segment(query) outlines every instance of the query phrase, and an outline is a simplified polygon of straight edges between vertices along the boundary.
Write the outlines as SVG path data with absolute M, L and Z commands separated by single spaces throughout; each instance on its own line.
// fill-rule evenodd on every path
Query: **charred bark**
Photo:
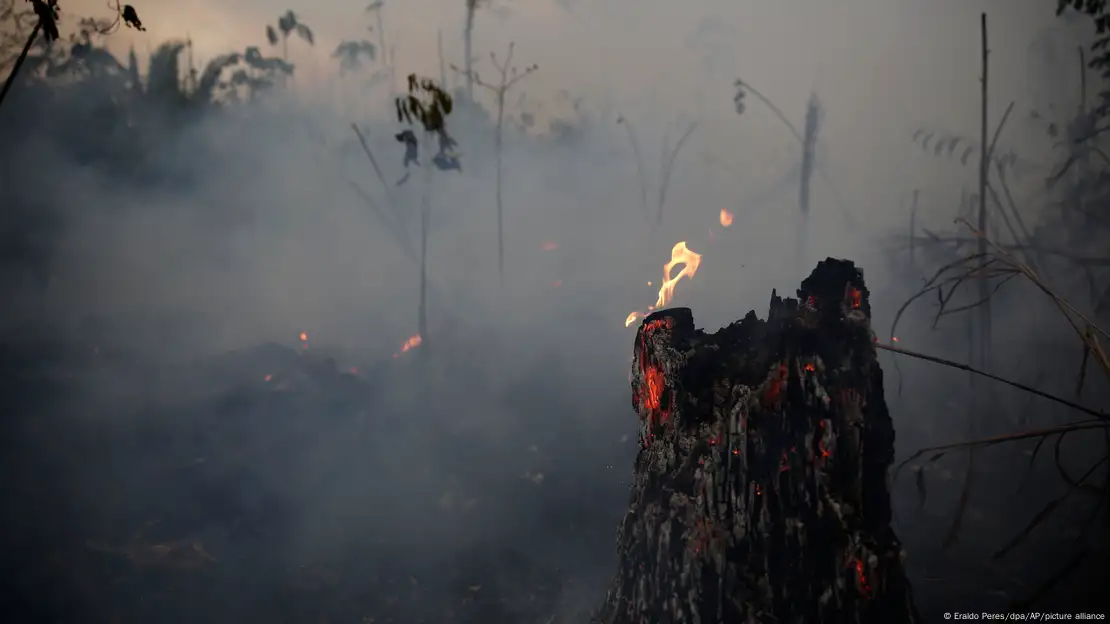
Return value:
M 903 566 L 903 550 L 892 529 L 888 473 L 894 454 L 894 430 L 885 402 L 870 322 L 868 295 L 861 273 L 851 262 L 829 259 L 819 264 L 798 292 L 798 300 L 772 295 L 768 320 L 759 320 L 754 312 L 711 335 L 696 329 L 689 308 L 658 311 L 644 320 L 636 336 L 632 376 L 633 404 L 640 416 L 642 449 L 636 459 L 630 504 L 617 535 L 619 566 L 598 619 L 605 624 L 672 624 L 857 622 L 883 624 L 919 621 Z

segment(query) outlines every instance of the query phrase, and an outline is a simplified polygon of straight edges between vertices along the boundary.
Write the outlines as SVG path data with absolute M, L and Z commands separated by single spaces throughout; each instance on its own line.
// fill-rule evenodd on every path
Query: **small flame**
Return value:
M 664 280 L 658 292 L 658 297 L 656 303 L 648 307 L 648 312 L 665 307 L 674 297 L 675 286 L 682 277 L 692 278 L 699 268 L 702 256 L 687 248 L 686 241 L 680 241 L 672 247 L 671 260 L 664 266 Z M 626 318 L 624 327 L 628 327 L 644 314 L 640 312 L 632 312 Z M 672 271 L 679 264 L 683 265 L 682 271 L 672 277 Z
M 731 212 L 726 209 L 722 208 L 720 212 L 719 219 L 721 226 L 728 228 L 733 222 L 734 216 Z
M 399 352 L 394 354 L 393 357 L 397 358 L 402 354 L 411 350 L 421 345 L 422 339 L 420 335 L 416 334 L 407 339 L 403 344 Z
M 551 285 L 553 288 L 557 288 L 562 286 L 563 282 L 562 280 L 554 280 Z
M 679 241 L 672 249 L 672 259 L 664 267 L 665 276 L 655 307 L 661 308 L 668 304 L 674 297 L 674 291 L 678 281 L 683 277 L 693 278 L 700 266 L 701 256 L 687 248 L 685 241 Z M 671 277 L 672 270 L 679 264 L 683 265 L 682 269 L 676 276 Z
M 350 374 L 355 375 L 359 374 L 358 373 L 358 368 L 356 367 L 351 367 L 349 370 Z
M 558 244 L 554 242 L 544 242 L 541 247 L 543 251 L 548 251 L 546 252 L 554 251 L 558 249 Z
M 264 380 L 265 382 L 269 382 L 273 379 L 272 375 L 268 374 L 266 376 L 265 374 Z
M 307 342 L 308 338 L 308 336 L 306 332 L 302 332 L 299 334 L 299 338 L 305 348 L 309 347 L 308 346 Z
M 893 336 L 892 339 L 893 342 L 899 342 L 899 338 L 895 336 Z

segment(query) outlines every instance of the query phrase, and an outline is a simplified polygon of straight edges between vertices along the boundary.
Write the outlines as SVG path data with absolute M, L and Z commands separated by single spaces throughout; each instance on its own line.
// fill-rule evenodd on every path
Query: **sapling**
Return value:
M 409 128 L 396 135 L 396 139 L 406 146 L 405 164 L 415 163 L 423 168 L 425 178 L 421 201 L 419 301 L 417 325 L 423 344 L 427 345 L 427 255 L 431 208 L 430 196 L 432 167 L 445 168 L 441 163 L 445 160 L 457 162 L 457 158 L 449 152 L 456 144 L 447 131 L 446 121 L 453 109 L 453 101 L 450 95 L 432 80 L 411 74 L 407 79 L 408 93 L 395 99 L 398 121 L 407 124 Z M 427 154 L 434 140 L 439 143 L 439 151 L 435 157 L 420 162 L 419 149 L 416 145 L 414 130 L 423 132 L 423 151 Z
M 539 69 L 537 64 L 528 66 L 522 71 L 511 65 L 516 42 L 510 42 L 504 62 L 499 62 L 495 53 L 490 52 L 490 58 L 499 75 L 496 83 L 484 82 L 476 72 L 463 71 L 468 81 L 487 89 L 494 94 L 496 103 L 495 142 L 495 169 L 496 181 L 495 185 L 498 241 L 498 265 L 500 279 L 504 281 L 504 253 L 502 157 L 504 117 L 506 96 L 514 86 L 526 77 Z

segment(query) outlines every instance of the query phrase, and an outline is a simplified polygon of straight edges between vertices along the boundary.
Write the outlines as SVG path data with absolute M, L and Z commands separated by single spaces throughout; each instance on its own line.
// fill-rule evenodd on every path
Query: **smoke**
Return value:
M 287 607 L 295 621 L 320 618 L 319 606 L 371 618 L 358 596 L 385 610 L 394 596 L 409 617 L 454 608 L 477 621 L 571 621 L 597 602 L 612 565 L 612 533 L 624 508 L 637 424 L 628 404 L 627 367 L 634 330 L 623 327 L 625 315 L 654 303 L 671 247 L 680 240 L 704 257 L 697 275 L 679 283 L 675 300 L 709 330 L 764 308 L 773 288 L 790 294 L 819 258 L 847 256 L 865 268 L 880 337 L 916 284 L 878 241 L 906 229 L 910 188 L 942 188 L 920 211 L 925 226 L 945 228 L 972 170 L 922 154 L 909 137 L 924 122 L 976 137 L 978 120 L 978 2 L 940 9 L 914 2 L 641 4 L 571 0 L 561 3 L 499 3 L 479 9 L 474 44 L 483 81 L 496 80 L 489 56 L 515 42 L 515 64 L 540 66 L 507 97 L 503 160 L 507 272 L 502 285 L 497 270 L 492 99 L 479 87 L 485 111 L 459 104 L 446 124 L 459 145 L 462 171 L 433 171 L 430 188 L 416 171 L 405 184 L 398 123 L 377 63 L 341 76 L 330 51 L 346 39 L 378 40 L 360 6 L 326 2 L 288 4 L 315 31 L 315 47 L 290 39 L 289 59 L 297 68 L 288 88 L 226 110 L 178 115 L 138 101 L 134 120 L 102 128 L 98 82 L 84 91 L 19 85 L 0 111 L 0 204 L 16 207 L 4 228 L 28 250 L 5 264 L 6 391 L 20 396 L 12 426 L 9 490 L 29 512 L 10 511 L 7 522 L 61 562 L 35 570 L 51 589 L 17 585 L 29 615 L 60 595 L 104 615 L 165 619 L 166 604 L 186 609 L 180 618 L 255 619 Z M 264 30 L 280 13 L 265 3 L 190 2 L 139 8 L 149 33 L 119 32 L 105 42 L 119 57 L 189 35 L 197 69 L 220 55 L 266 44 Z M 394 48 L 398 90 L 408 72 L 439 79 L 436 32 L 443 31 L 447 63 L 461 66 L 463 4 L 421 0 L 383 7 L 387 46 Z M 967 379 L 922 365 L 884 360 L 901 452 L 968 434 L 955 416 L 922 426 L 929 413 L 954 411 L 961 398 L 936 398 Z M 992 119 L 1025 88 L 1026 43 L 1052 24 L 1052 7 L 1029 0 L 992 15 Z M 732 100 L 737 76 L 757 87 L 801 127 L 811 90 L 826 112 L 818 143 L 816 176 L 805 263 L 798 262 L 797 172 L 803 151 L 787 128 L 758 102 L 737 116 Z M 191 592 L 132 571 L 128 543 L 195 541 L 213 558 Z M 418 248 L 422 193 L 430 196 L 428 335 L 417 349 L 392 357 L 417 329 L 418 263 L 377 215 L 396 207 L 409 241 Z M 901 336 L 903 346 L 960 357 L 964 335 L 920 330 Z M 665 152 L 693 120 L 698 126 L 675 159 L 661 226 L 653 226 Z M 1015 335 L 1047 319 L 1046 311 L 1000 307 L 998 334 Z M 930 550 L 943 530 L 908 520 L 909 544 Z M 1005 141 L 1024 148 L 1038 145 L 1038 130 L 1014 123 Z M 383 188 L 350 126 L 362 127 L 390 188 Z M 647 207 L 625 126 L 633 127 L 643 156 Z M 103 578 L 124 579 L 114 595 L 81 594 L 81 582 L 102 589 Z M 100 3 L 72 2 L 63 7 L 70 16 L 103 13 Z M 1035 345 L 1021 337 L 1000 353 L 1025 354 Z M 718 223 L 722 207 L 736 215 L 728 229 Z M 30 483 L 41 479 L 57 489 L 45 496 Z M 914 389 L 895 399 L 899 378 Z M 21 550 L 20 566 L 40 552 Z M 136 607 L 144 588 L 156 597 Z M 448 86 L 463 82 L 448 68 Z

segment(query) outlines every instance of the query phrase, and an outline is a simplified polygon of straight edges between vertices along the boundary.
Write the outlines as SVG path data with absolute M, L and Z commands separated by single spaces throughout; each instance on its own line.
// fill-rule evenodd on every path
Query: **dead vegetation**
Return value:
M 1087 561 L 1107 556 L 1106 528 L 1100 523 L 1110 503 L 1110 471 L 1104 469 L 1110 459 L 1110 413 L 1082 402 L 1084 388 L 1094 381 L 1104 386 L 1110 379 L 1110 360 L 1104 347 L 1109 334 L 1094 319 L 1103 310 L 1108 286 L 1099 286 L 1092 269 L 1110 264 L 1110 257 L 1089 250 L 1089 229 L 1102 227 L 1093 210 L 1107 205 L 1101 185 L 1089 182 L 1107 175 L 1105 165 L 1096 172 L 1085 156 L 1100 151 L 1090 130 L 1099 114 L 1081 103 L 1066 140 L 1060 144 L 1064 166 L 1044 178 L 1048 191 L 1058 191 L 1063 172 L 1083 161 L 1087 168 L 1063 189 L 1055 219 L 1033 231 L 1027 226 L 1010 181 L 1045 169 L 1010 150 L 1000 153 L 996 146 L 1016 104 L 1011 101 L 993 132 L 988 136 L 986 16 L 983 20 L 983 113 L 981 138 L 977 143 L 953 134 L 917 129 L 911 140 L 932 156 L 952 158 L 966 165 L 974 154 L 979 160 L 979 193 L 965 195 L 964 207 L 977 210 L 957 216 L 958 234 L 935 233 L 917 225 L 918 190 L 913 193 L 908 241 L 912 267 L 918 267 L 917 254 L 925 250 L 939 266 L 898 310 L 892 324 L 888 343 L 879 348 L 968 372 L 971 378 L 990 379 L 1064 406 L 1083 417 L 1052 425 L 987 436 L 974 435 L 984 428 L 973 421 L 990 411 L 991 386 L 972 385 L 973 399 L 979 406 L 968 416 L 971 435 L 966 440 L 919 449 L 899 464 L 894 474 L 909 466 L 922 504 L 926 494 L 925 470 L 953 451 L 969 453 L 962 492 L 944 542 L 946 549 L 954 544 L 973 493 L 976 451 L 1022 441 L 1036 442 L 1029 456 L 1026 483 L 1042 448 L 1052 442 L 1054 466 L 1066 489 L 1046 502 L 1022 528 L 995 548 L 992 559 L 1002 559 L 1027 541 L 1029 537 L 1080 490 L 1092 495 L 1090 520 L 1073 543 L 1071 556 L 1015 602 L 1026 605 L 1044 598 Z M 1004 288 L 1033 288 L 1068 326 L 1081 350 L 1081 361 L 1074 384 L 1074 400 L 1011 380 L 993 372 L 1000 365 L 991 358 L 993 312 L 990 306 Z M 931 326 L 935 330 L 943 319 L 963 316 L 968 328 L 970 356 L 967 364 L 915 352 L 895 345 L 898 325 L 913 304 L 934 301 Z M 1088 466 L 1077 474 L 1066 468 L 1062 450 L 1065 439 L 1076 435 L 1104 437 L 1104 450 L 1092 457 L 1077 458 Z M 1090 306 L 1078 305 L 1046 271 L 1069 263 L 1088 277 Z M 1086 67 L 1081 67 L 1081 102 L 1087 99 Z M 1060 230 L 1075 246 L 1061 250 L 1058 243 Z M 1109 39 L 1100 37 L 1094 45 L 1097 52 Z M 1107 28 L 1104 18 L 1096 22 L 1100 34 Z M 1055 124 L 1050 124 L 1050 137 L 1055 138 Z

